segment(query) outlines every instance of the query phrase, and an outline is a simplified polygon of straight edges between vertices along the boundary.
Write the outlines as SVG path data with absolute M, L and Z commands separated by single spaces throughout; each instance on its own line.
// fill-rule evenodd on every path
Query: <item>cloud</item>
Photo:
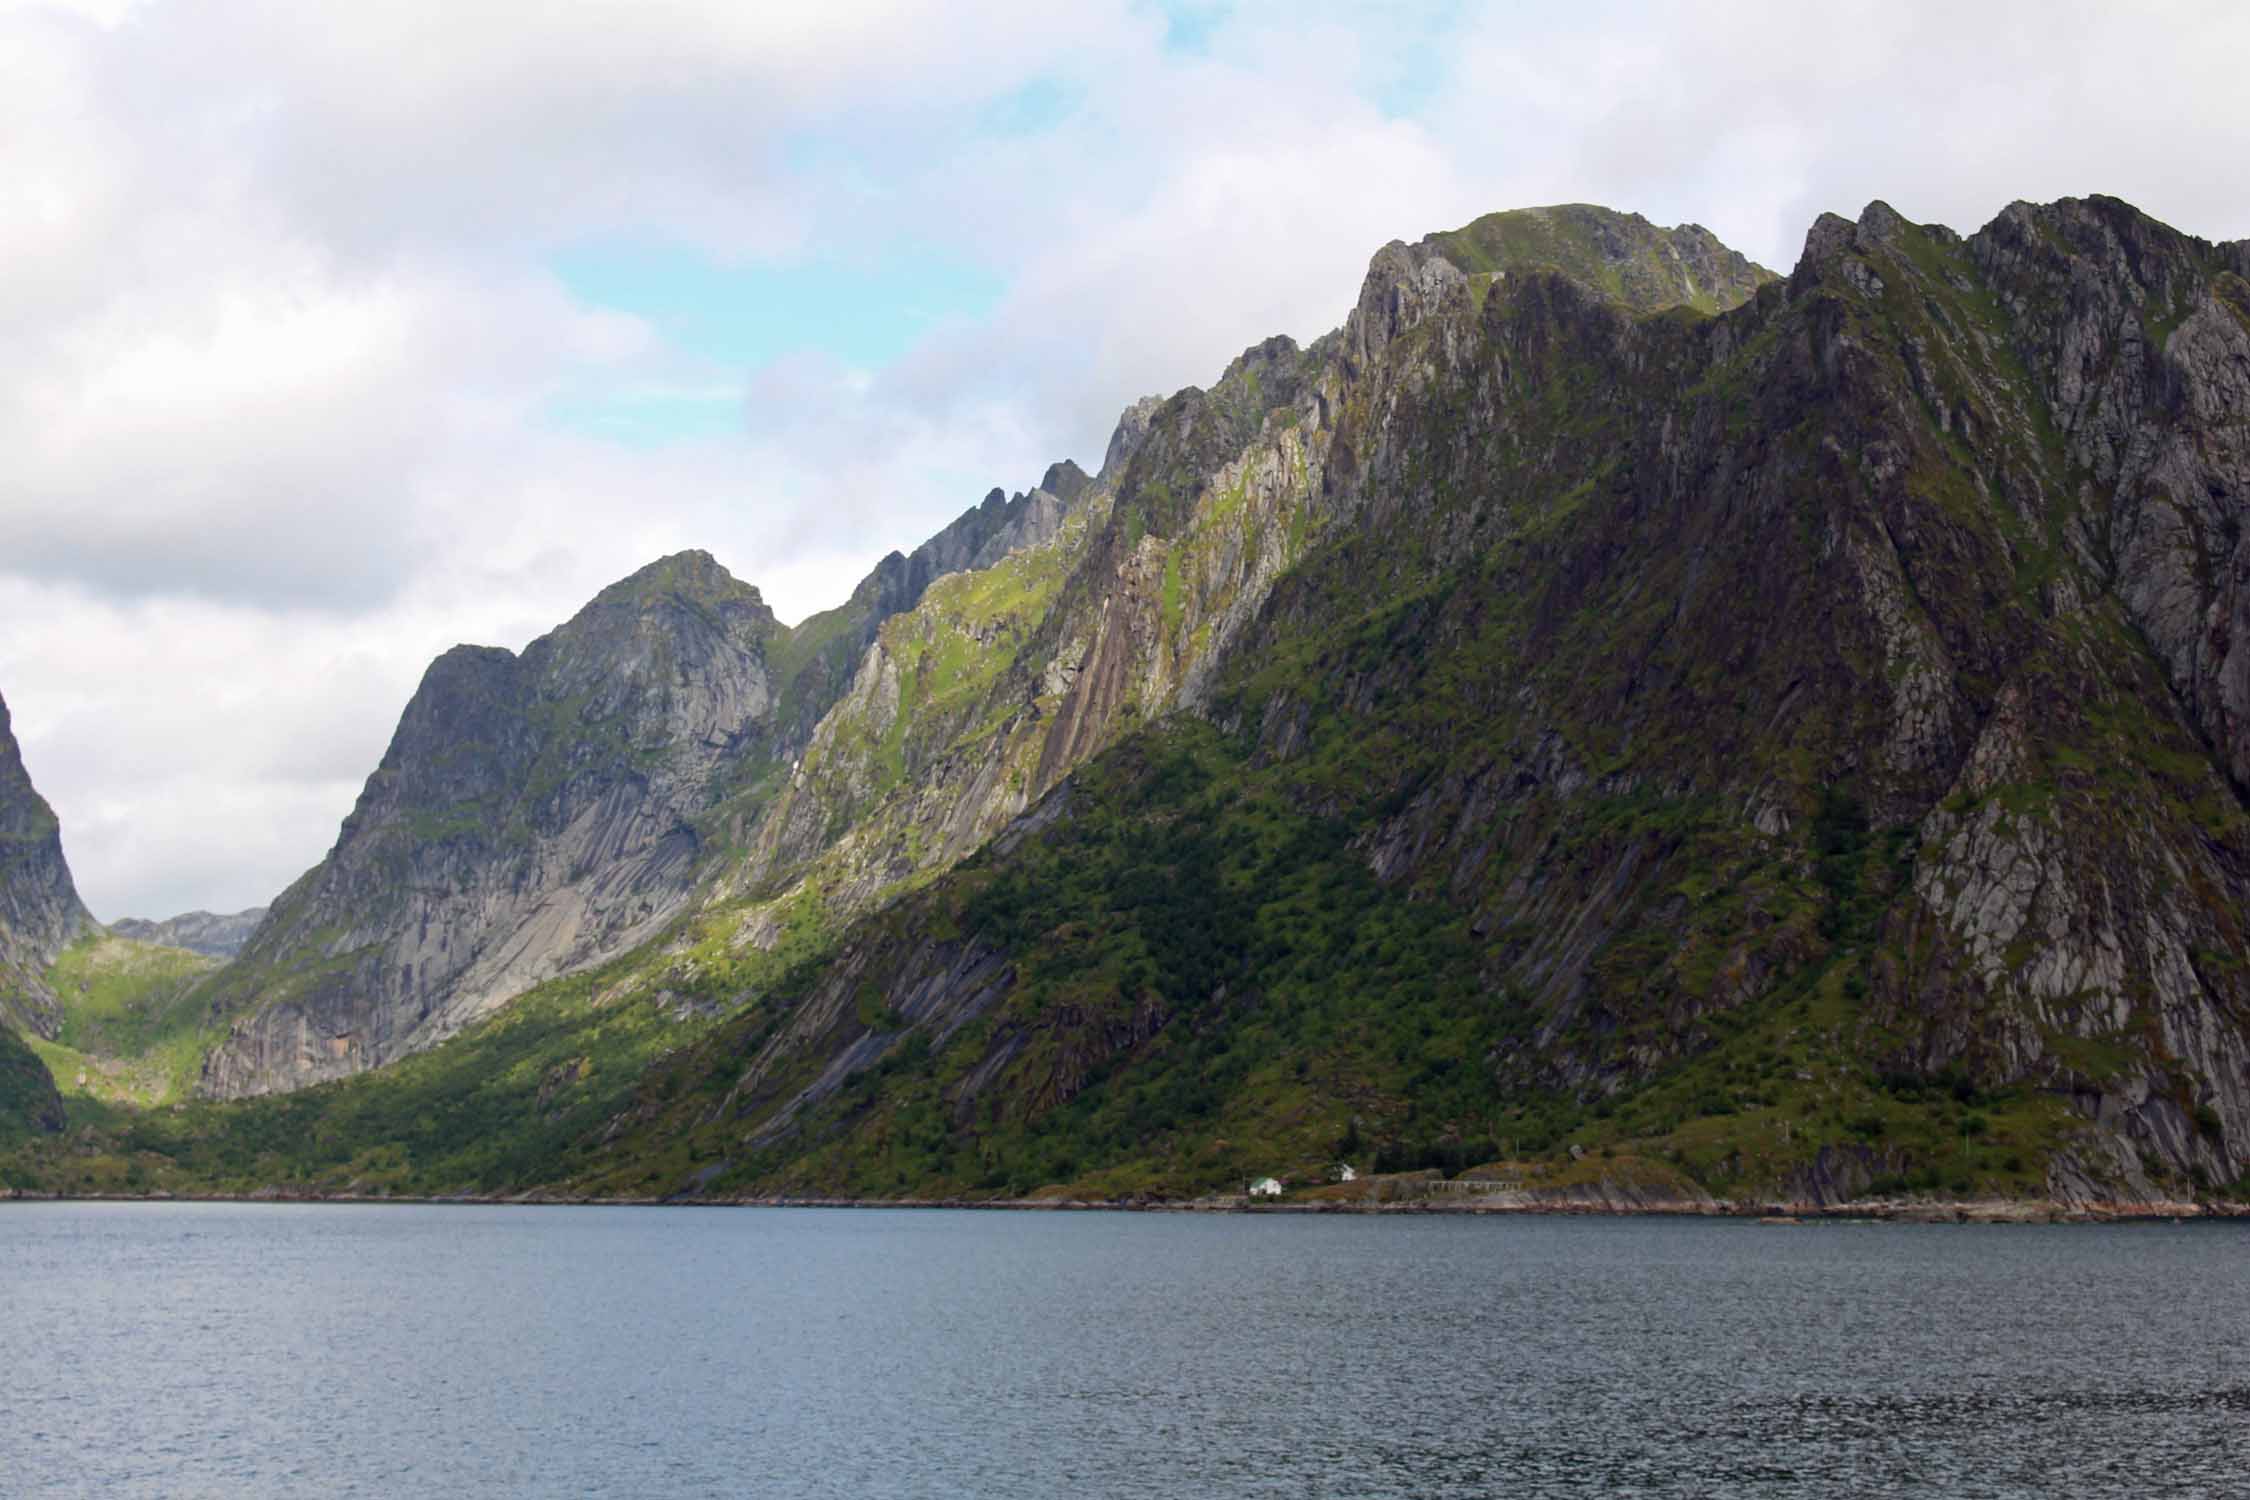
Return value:
M 2002 0 L 1971 6 L 1873 1 L 1810 8 L 1760 0 L 1697 8 L 1640 7 L 1600 0 L 1553 13 L 1534 26 L 1498 7 L 1469 14 L 1451 50 L 1458 61 L 1425 116 L 1432 131 L 1482 163 L 1506 202 L 1588 199 L 1638 209 L 1665 223 L 1692 218 L 1768 265 L 1788 270 L 1814 217 L 1883 198 L 1908 216 L 1973 231 L 2011 201 L 2109 191 L 2207 238 L 2250 234 L 2250 211 L 2219 166 L 2250 146 L 2250 122 L 2227 91 L 2226 77 L 2250 40 L 2250 11 L 2216 0 L 2134 7 Z
M 834 603 L 884 550 L 915 543 L 994 484 L 1023 487 L 1057 456 L 1096 462 L 1118 410 L 1137 396 L 1210 381 L 1239 349 L 1276 331 L 1310 339 L 1341 321 L 1375 247 L 1524 203 L 1591 200 L 1706 226 L 1784 270 L 1815 213 L 1884 197 L 1905 213 L 1971 230 L 2011 199 L 2109 190 L 2206 237 L 2250 235 L 2230 164 L 2250 153 L 2232 72 L 2250 46 L 2250 13 L 2230 4 L 1781 5 L 1170 5 L 641 3 L 305 6 L 274 0 L 91 0 L 0 7 L 0 127 L 11 169 L 0 222 L 0 686 L 94 907 L 105 916 L 262 901 L 324 851 L 429 657 L 462 639 L 518 647 L 654 554 L 701 545 L 761 588 L 785 619 Z

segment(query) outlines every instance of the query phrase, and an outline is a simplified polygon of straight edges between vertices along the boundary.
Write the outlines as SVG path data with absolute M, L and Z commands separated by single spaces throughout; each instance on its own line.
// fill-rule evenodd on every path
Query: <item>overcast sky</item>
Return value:
M 1063 455 L 1093 466 L 1121 406 L 1212 377 L 1239 348 L 1277 331 L 1309 339 L 1342 320 L 1372 250 L 1500 208 L 1583 200 L 1704 225 L 1760 261 L 1786 271 L 1814 214 L 1884 198 L 1909 216 L 1972 230 L 2010 200 L 2109 191 L 2211 239 L 2250 236 L 2250 113 L 2239 93 L 2250 6 L 1961 3 L 1625 5 L 870 4 L 604 3 L 0 0 L 0 681 L 34 778 L 58 809 L 79 889 L 102 919 L 262 903 L 326 851 L 428 659 L 461 640 L 520 648 L 608 582 L 667 550 L 704 546 L 791 620 L 837 601 L 884 551 L 913 544 L 996 484 L 1018 490 Z

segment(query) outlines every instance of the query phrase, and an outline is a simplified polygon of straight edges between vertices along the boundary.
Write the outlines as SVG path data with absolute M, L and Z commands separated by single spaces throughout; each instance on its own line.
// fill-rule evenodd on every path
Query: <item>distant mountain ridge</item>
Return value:
M 107 924 L 110 931 L 118 936 L 160 946 L 177 948 L 215 957 L 230 958 L 238 952 L 268 910 L 263 905 L 227 915 L 198 910 L 159 921 L 129 917 Z

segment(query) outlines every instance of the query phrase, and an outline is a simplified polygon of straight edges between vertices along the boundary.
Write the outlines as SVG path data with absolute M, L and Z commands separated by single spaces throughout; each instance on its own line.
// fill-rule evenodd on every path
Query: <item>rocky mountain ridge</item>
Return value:
M 654 1140 L 689 1132 L 756 1182 L 845 1180 L 911 1108 L 963 1123 L 996 1097 L 1051 1119 L 1117 1069 L 1162 1078 L 1178 1026 L 1225 994 L 1276 982 L 1274 963 L 1135 972 L 1153 923 L 1184 920 L 1154 892 L 1123 909 L 1099 887 L 1040 902 L 1118 840 L 1156 855 L 1165 819 L 1219 813 L 1130 783 L 1087 834 L 1087 790 L 1064 779 L 1127 715 L 1176 701 L 1226 737 L 1188 755 L 1237 805 L 1269 794 L 1337 821 L 1381 885 L 1458 922 L 1460 979 L 1482 992 L 1493 1105 L 1545 1097 L 1555 1123 L 1609 1119 L 1726 1144 L 1710 1171 L 1766 1160 L 1785 1196 L 1838 1197 L 1901 1174 L 2034 1171 L 2064 1201 L 2152 1200 L 2242 1178 L 2250 1149 L 2250 1009 L 2237 649 L 2250 320 L 2239 246 L 2195 242 L 2110 199 L 2010 208 L 1975 237 L 1908 223 L 1885 206 L 1815 224 L 1797 271 L 1714 317 L 1634 306 L 1601 274 L 1470 273 L 1440 253 L 1379 252 L 1356 312 L 1332 341 L 1261 346 L 1215 387 L 1160 407 L 1098 534 L 1034 640 L 1070 642 L 1024 817 L 979 865 L 859 931 L 778 1016 L 761 1008 L 685 1066 L 739 1073 L 719 1113 L 643 1115 Z M 1283 507 L 1298 545 L 1228 648 L 1184 669 L 1161 646 L 1189 593 L 1165 546 L 1223 513 L 1246 472 L 1283 473 L 1306 466 Z M 976 893 L 998 882 L 1056 924 L 999 927 Z M 920 1048 L 932 1058 L 872 1097 L 851 1085 Z M 1096 987 L 1064 1005 L 1035 975 L 1093 967 Z M 1932 1116 L 2025 1149 L 1948 1150 Z M 1287 874 L 1198 848 L 1216 882 Z M 1243 917 L 1214 950 L 1256 950 L 1276 915 Z M 1262 420 L 1227 421 L 1246 386 L 1277 396 Z M 1811 1120 L 1835 1136 L 1808 1158 L 1785 1146 Z
M 1379 251 L 1341 329 L 1249 349 L 1212 385 L 1130 408 L 1099 474 L 1052 514 L 1030 494 L 971 512 L 1041 532 L 1003 557 L 923 577 L 901 556 L 838 611 L 764 640 L 779 754 L 717 757 L 665 917 L 454 1042 L 350 1086 L 269 1106 L 347 1153 L 309 1172 L 366 1173 L 370 1142 L 412 1139 L 398 1180 L 628 1195 L 1192 1195 L 1256 1170 L 1305 1179 L 1354 1154 L 1381 1172 L 1493 1162 L 1556 1185 L 1594 1166 L 1736 1201 L 1836 1204 L 1874 1192 L 2155 1204 L 2250 1189 L 2250 817 L 2243 805 L 2242 529 L 2250 422 L 2250 251 L 2184 237 L 2111 199 L 2012 206 L 1973 237 L 1910 223 L 1882 204 L 1816 224 L 1787 279 L 1754 268 L 1705 234 L 1581 207 L 1525 211 Z
M 158 946 L 181 949 L 214 957 L 229 958 L 238 953 L 269 909 L 261 906 L 226 915 L 197 910 L 162 920 L 127 918 L 107 924 L 110 931 L 120 937 Z
M 789 775 L 810 731 L 850 678 L 848 668 L 885 620 L 916 605 L 936 580 L 1039 545 L 1054 534 L 1089 481 L 1068 462 L 1051 466 L 1037 488 L 1010 498 L 997 491 L 910 554 L 887 555 L 842 607 L 787 629 L 757 595 L 700 551 L 661 560 L 604 591 L 575 618 L 516 655 L 491 648 L 457 647 L 431 666 L 330 856 L 276 901 L 241 947 L 239 961 L 207 984 L 210 1010 L 239 1018 L 205 1065 L 204 1090 L 226 1098 L 342 1077 L 437 1043 L 534 984 L 644 943 L 684 911 L 718 851 L 739 840 Z

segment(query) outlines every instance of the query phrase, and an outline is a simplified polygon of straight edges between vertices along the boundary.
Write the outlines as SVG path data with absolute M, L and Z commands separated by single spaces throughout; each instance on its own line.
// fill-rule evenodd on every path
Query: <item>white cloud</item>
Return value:
M 2233 74 L 2250 47 L 2250 13 L 2234 5 L 1924 4 L 1513 7 L 1241 5 L 1192 52 L 1167 51 L 1163 16 L 1140 3 L 760 6 L 708 3 L 298 5 L 281 0 L 0 5 L 0 349 L 0 679 L 36 777 L 60 810 L 79 881 L 102 916 L 262 901 L 324 851 L 428 658 L 460 639 L 518 646 L 657 553 L 706 546 L 792 619 L 838 600 L 881 552 L 913 543 L 994 484 L 1024 486 L 1054 457 L 1096 461 L 1118 408 L 1138 395 L 1211 380 L 1236 351 L 1275 331 L 1311 338 L 1341 320 L 1374 247 L 1519 204 L 1584 199 L 1700 223 L 1786 270 L 1814 213 L 1885 197 L 1906 214 L 1974 228 L 2011 198 L 2110 190 L 2207 237 L 2250 235 L 2234 167 L 2250 150 Z M 908 247 L 990 269 L 1006 287 L 988 318 L 944 323 L 888 368 L 858 369 L 811 350 L 746 373 L 687 356 L 638 320 L 576 303 L 543 266 L 555 249 L 602 236 L 668 241 L 743 265 Z M 559 427 L 555 403 L 593 393 L 739 392 L 740 433 L 640 451 Z M 1013 134 L 979 129 L 993 103 L 1036 84 L 1065 107 Z

